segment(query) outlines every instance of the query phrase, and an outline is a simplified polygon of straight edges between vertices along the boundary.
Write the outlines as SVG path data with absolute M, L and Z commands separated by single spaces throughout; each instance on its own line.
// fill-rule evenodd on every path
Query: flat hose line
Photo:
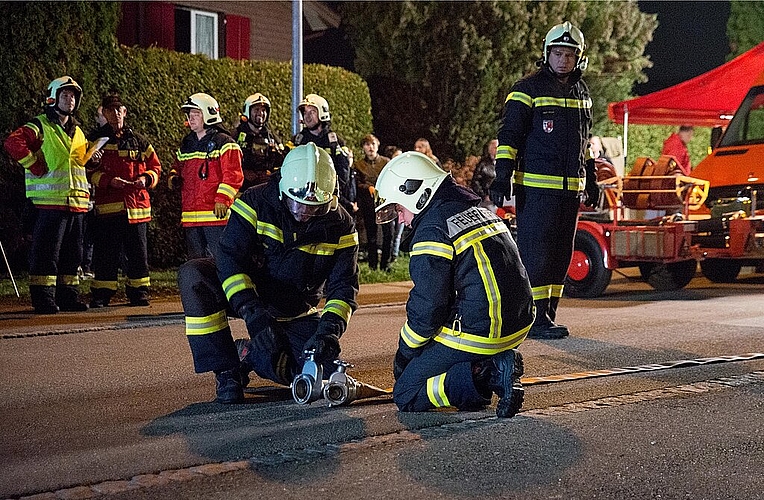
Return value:
M 524 377 L 520 379 L 524 386 L 540 385 L 566 381 L 578 380 L 631 373 L 647 372 L 675 368 L 682 368 L 701 365 L 751 360 L 764 358 L 764 353 L 745 353 L 747 354 L 690 359 L 626 367 L 585 371 L 567 374 L 556 375 L 537 377 Z

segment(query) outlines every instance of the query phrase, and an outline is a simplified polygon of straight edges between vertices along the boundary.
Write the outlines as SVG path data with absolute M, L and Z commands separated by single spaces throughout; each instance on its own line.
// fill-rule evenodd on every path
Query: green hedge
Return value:
M 207 92 L 218 100 L 226 127 L 232 130 L 239 123 L 239 114 L 244 99 L 252 93 L 260 92 L 269 97 L 273 105 L 270 123 L 285 142 L 291 138 L 291 63 L 264 61 L 210 60 L 204 56 L 179 53 L 156 48 L 146 49 L 123 47 L 115 51 L 108 65 L 99 68 L 97 81 L 83 87 L 85 96 L 78 114 L 86 132 L 93 127 L 95 108 L 101 95 L 114 89 L 121 94 L 128 109 L 126 123 L 148 138 L 158 152 L 165 175 L 169 171 L 178 145 L 188 129 L 184 127 L 184 116 L 179 107 L 188 96 L 197 92 Z M 367 84 L 358 76 L 343 69 L 320 65 L 305 65 L 303 71 L 304 91 L 317 93 L 328 99 L 333 120 L 333 128 L 350 144 L 357 144 L 372 127 L 370 98 Z M 174 267 L 184 260 L 183 232 L 179 225 L 180 215 L 180 194 L 168 190 L 164 181 L 152 194 L 154 218 L 149 227 L 150 264 L 155 268 Z M 0 191 L 12 194 L 3 213 L 2 230 L 18 231 L 24 190 L 20 167 L 3 157 L 0 169 L 7 174 L 0 177 Z M 65 69 L 54 68 L 46 78 L 38 77 L 28 83 L 44 90 L 48 82 Z M 2 138 L 21 123 L 5 124 Z M 26 119 L 39 112 L 38 108 L 29 110 Z M 70 71 L 71 76 L 80 82 L 80 75 Z

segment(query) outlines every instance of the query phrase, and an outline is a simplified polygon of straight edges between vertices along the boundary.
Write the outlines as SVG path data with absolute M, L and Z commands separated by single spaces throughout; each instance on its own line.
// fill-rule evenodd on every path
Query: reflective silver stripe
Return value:
M 430 378 L 426 382 L 428 398 L 433 406 L 437 408 L 452 406 L 445 392 L 445 383 L 446 373 L 443 373 Z

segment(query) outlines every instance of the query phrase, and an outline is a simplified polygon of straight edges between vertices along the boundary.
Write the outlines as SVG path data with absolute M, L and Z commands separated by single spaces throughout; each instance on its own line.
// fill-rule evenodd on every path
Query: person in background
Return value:
M 304 145 L 312 142 L 329 153 L 332 159 L 337 174 L 339 185 L 339 203 L 352 215 L 356 210 L 356 187 L 355 182 L 351 182 L 351 168 L 350 151 L 345 145 L 343 138 L 333 131 L 331 125 L 331 117 L 327 100 L 316 94 L 308 94 L 298 106 L 298 110 L 301 116 L 304 128 L 293 137 L 293 145 Z
M 420 138 L 415 141 L 414 150 L 423 154 L 424 154 L 436 163 L 439 167 L 443 168 L 442 167 L 440 160 L 435 156 L 428 140 L 424 138 Z
M 493 393 L 498 394 L 497 417 L 509 418 L 516 414 L 522 406 L 523 391 L 520 379 L 523 372 L 522 356 L 517 349 L 533 323 L 534 309 L 530 283 L 516 246 L 505 223 L 489 210 L 478 206 L 480 199 L 470 190 L 456 184 L 450 174 L 441 169 L 426 155 L 416 152 L 407 152 L 390 161 L 380 174 L 377 187 L 381 203 L 377 210 L 377 222 L 383 224 L 396 217 L 412 229 L 412 248 L 409 269 L 413 285 L 406 306 L 407 319 L 401 330 L 393 367 L 395 382 L 392 397 L 401 412 L 422 411 L 451 406 L 465 410 L 474 410 L 489 405 Z
M 259 92 L 249 96 L 244 102 L 239 124 L 234 134 L 243 154 L 242 165 L 244 180 L 239 192 L 244 192 L 248 188 L 266 181 L 273 171 L 280 167 L 286 154 L 285 147 L 279 138 L 270 128 L 268 123 L 271 112 L 271 104 L 269 99 Z
M 592 100 L 587 86 L 582 79 L 582 72 L 587 65 L 583 32 L 567 21 L 551 28 L 545 36 L 539 70 L 517 82 L 506 97 L 498 139 L 496 162 L 496 177 L 490 188 L 491 200 L 500 208 L 512 194 L 512 180 L 516 190 L 515 201 L 517 217 L 517 244 L 531 282 L 536 309 L 536 320 L 527 337 L 539 339 L 560 339 L 569 335 L 568 327 L 557 323 L 557 310 L 573 251 L 580 202 L 594 207 L 600 194 L 595 175 L 589 168 L 594 162 L 587 164 L 589 131 L 592 123 Z
M 673 133 L 664 141 L 661 155 L 666 155 L 673 156 L 677 161 L 684 175 L 690 175 L 692 170 L 692 166 L 687 145 L 693 137 L 694 131 L 694 127 L 687 125 L 683 125 L 679 127 L 678 131 Z
M 391 159 L 399 155 L 403 152 L 401 148 L 395 145 L 389 145 L 384 148 L 384 156 Z
M 161 165 L 155 150 L 145 137 L 135 132 L 125 124 L 127 109 L 119 95 L 109 94 L 102 99 L 102 111 L 107 121 L 93 136 L 93 140 L 106 137 L 109 141 L 94 155 L 92 162 L 96 164 L 96 170 L 90 173 L 90 179 L 96 190 L 94 236 L 94 264 L 95 278 L 91 285 L 91 308 L 106 307 L 117 290 L 120 255 L 125 255 L 126 293 L 130 306 L 148 306 L 150 283 L 147 240 L 148 223 L 151 219 L 151 202 L 148 190 L 156 187 L 161 174 Z
M 498 139 L 491 139 L 485 145 L 480 160 L 476 166 L 470 184 L 471 189 L 481 198 L 481 206 L 491 209 L 495 212 L 496 208 L 491 201 L 489 189 L 496 176 L 495 165 L 496 154 L 498 143 Z
M 185 230 L 188 258 L 192 259 L 216 255 L 218 242 L 229 217 L 229 210 L 243 181 L 241 148 L 223 128 L 218 102 L 208 94 L 197 93 L 190 96 L 181 106 L 181 110 L 186 113 L 190 133 L 184 137 L 176 155 L 177 159 L 170 172 L 168 182 L 170 189 L 180 188 L 182 204 L 181 223 Z
M 358 209 L 363 219 L 366 232 L 366 236 L 369 268 L 373 270 L 378 268 L 384 271 L 390 271 L 389 267 L 392 251 L 394 227 L 392 223 L 380 225 L 382 235 L 381 258 L 378 254 L 377 224 L 375 222 L 375 211 L 377 196 L 375 186 L 379 173 L 390 160 L 378 154 L 379 140 L 372 134 L 367 134 L 362 141 L 362 146 L 364 153 L 364 157 L 354 162 L 353 166 L 356 176 Z
M 19 162 L 25 171 L 26 196 L 33 203 L 36 210 L 32 240 L 29 274 L 29 286 L 32 305 L 36 314 L 55 314 L 61 311 L 84 311 L 89 307 L 79 299 L 79 271 L 82 262 L 84 217 L 88 210 L 90 199 L 86 170 L 88 143 L 74 116 L 81 103 L 83 91 L 79 84 L 69 76 L 61 76 L 48 84 L 44 112 L 11 133 L 5 141 L 4 146 L 10 157 Z
M 313 143 L 293 148 L 285 158 L 282 168 L 273 173 L 266 183 L 251 188 L 234 202 L 231 217 L 220 241 L 220 251 L 216 259 L 197 259 L 183 264 L 179 269 L 178 280 L 186 322 L 186 332 L 197 373 L 212 371 L 216 374 L 216 401 L 225 404 L 242 402 L 251 370 L 263 378 L 288 386 L 302 369 L 304 350 L 315 349 L 315 360 L 323 365 L 326 376 L 338 368 L 333 362 L 340 353 L 340 338 L 357 306 L 356 299 L 359 287 L 357 258 L 358 240 L 352 217 L 338 204 L 336 174 L 329 154 Z M 250 339 L 233 341 L 227 313 L 232 312 L 244 320 Z M 322 298 L 326 300 L 320 315 L 317 308 Z

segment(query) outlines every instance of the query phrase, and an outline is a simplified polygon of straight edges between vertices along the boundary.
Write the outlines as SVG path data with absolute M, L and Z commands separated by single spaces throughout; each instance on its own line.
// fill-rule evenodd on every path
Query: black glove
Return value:
M 496 176 L 489 188 L 489 195 L 493 204 L 500 208 L 504 205 L 504 198 L 510 199 L 512 195 L 512 185 L 511 180 L 514 169 L 514 161 L 502 158 L 496 160 L 496 167 L 495 165 Z
M 172 175 L 168 177 L 168 186 L 170 190 L 174 190 L 179 189 L 182 187 L 183 183 L 183 179 L 181 176 L 177 175 Z
M 341 350 L 338 336 L 334 334 L 316 334 L 307 341 L 304 347 L 305 350 L 313 349 L 315 350 L 314 359 L 317 363 L 325 363 L 337 360 Z
M 254 304 L 247 304 L 239 308 L 239 314 L 246 324 L 249 335 L 253 340 L 264 332 L 272 336 L 274 319 L 265 309 Z
M 399 339 L 399 345 L 395 357 L 393 365 L 393 372 L 395 380 L 397 380 L 403 372 L 411 360 L 417 357 L 421 353 L 421 349 L 410 348 L 402 339 Z

